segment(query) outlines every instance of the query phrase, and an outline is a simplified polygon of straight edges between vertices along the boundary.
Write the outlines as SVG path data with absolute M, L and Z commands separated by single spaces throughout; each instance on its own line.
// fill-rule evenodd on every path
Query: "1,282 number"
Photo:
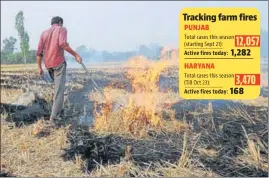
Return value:
M 238 50 L 231 49 L 231 52 L 232 56 L 236 57 L 237 56 L 251 56 L 251 50 L 249 49 L 236 49 Z

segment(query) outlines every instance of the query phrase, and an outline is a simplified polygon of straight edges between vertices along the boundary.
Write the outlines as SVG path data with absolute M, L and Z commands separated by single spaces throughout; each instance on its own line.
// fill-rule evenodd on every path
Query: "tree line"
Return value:
M 24 21 L 24 16 L 23 11 L 19 11 L 16 16 L 15 18 L 15 22 L 14 26 L 18 33 L 18 39 L 17 39 L 13 37 L 12 36 L 4 39 L 3 42 L 3 49 L 1 49 L 1 63 L 4 64 L 14 64 L 27 63 L 31 63 L 35 62 L 35 55 L 36 51 L 34 50 L 30 50 L 29 41 L 29 36 L 25 28 Z M 20 51 L 14 51 L 16 50 L 15 46 L 18 41 L 20 46 Z

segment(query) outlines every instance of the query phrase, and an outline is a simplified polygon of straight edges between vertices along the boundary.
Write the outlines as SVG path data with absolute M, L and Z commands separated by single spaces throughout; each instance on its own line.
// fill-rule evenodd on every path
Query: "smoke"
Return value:
M 120 66 L 125 62 L 121 61 L 112 61 L 108 62 L 104 61 L 100 62 L 101 61 L 90 61 L 86 59 L 82 59 L 82 61 L 88 69 L 89 68 L 108 68 L 113 67 L 111 68 Z M 65 61 L 67 62 L 67 68 L 70 69 L 82 69 L 83 71 L 83 67 L 74 59 L 73 60 L 69 60 Z

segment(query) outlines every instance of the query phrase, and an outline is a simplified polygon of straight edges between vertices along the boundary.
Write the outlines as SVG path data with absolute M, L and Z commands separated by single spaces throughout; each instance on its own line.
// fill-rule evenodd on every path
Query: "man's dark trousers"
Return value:
M 54 68 L 49 68 L 48 71 L 51 77 L 54 81 L 55 88 L 54 92 L 54 96 L 52 110 L 50 118 L 51 121 L 54 121 L 61 118 L 60 117 L 63 107 L 64 101 L 64 97 L 66 78 L 66 66 L 67 66 L 66 62 L 64 62 L 58 66 Z

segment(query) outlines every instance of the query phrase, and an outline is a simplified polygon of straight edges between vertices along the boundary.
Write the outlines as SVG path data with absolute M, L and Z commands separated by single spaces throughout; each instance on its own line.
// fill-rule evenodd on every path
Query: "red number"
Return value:
M 260 35 L 235 35 L 235 47 L 259 47 L 260 45 Z
M 235 85 L 260 85 L 260 74 L 235 74 Z

